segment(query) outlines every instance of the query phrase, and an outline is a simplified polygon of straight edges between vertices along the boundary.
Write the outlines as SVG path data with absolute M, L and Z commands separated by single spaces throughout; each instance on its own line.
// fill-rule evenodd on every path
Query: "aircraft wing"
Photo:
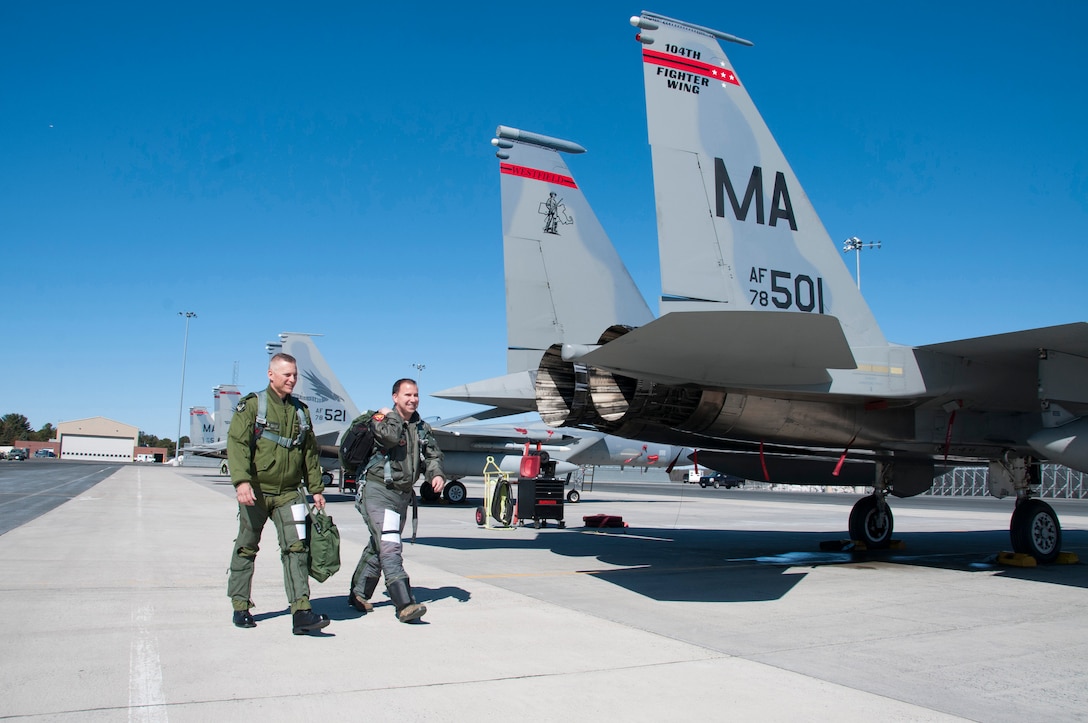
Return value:
M 960 388 L 957 393 L 965 406 L 977 409 L 1034 414 L 1051 403 L 1063 405 L 1070 413 L 1083 414 L 1088 412 L 1088 386 L 1083 382 L 1088 376 L 1088 323 L 1074 323 L 927 345 L 917 348 L 916 355 L 924 363 L 942 358 L 955 360 L 956 366 L 962 370 Z
M 1028 369 L 1034 369 L 1039 361 L 1039 349 L 1053 350 L 1077 356 L 1088 358 L 1088 323 L 1079 322 L 1068 324 L 920 346 L 921 350 L 961 357 L 987 364 L 1006 365 Z
M 227 457 L 226 446 L 226 441 L 197 445 L 182 448 L 182 454 L 190 454 L 203 457 L 220 458 L 224 459 Z

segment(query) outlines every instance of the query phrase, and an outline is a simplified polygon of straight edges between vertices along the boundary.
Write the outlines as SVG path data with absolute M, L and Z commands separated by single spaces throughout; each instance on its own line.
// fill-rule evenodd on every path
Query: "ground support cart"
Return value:
M 542 475 L 534 478 L 518 478 L 517 513 L 522 526 L 531 519 L 536 527 L 545 527 L 548 519 L 556 520 L 560 528 L 565 528 L 564 513 L 564 481 L 553 476 Z
M 514 521 L 514 502 L 508 473 L 502 471 L 495 462 L 493 457 L 489 456 L 483 470 L 484 482 L 484 505 L 476 508 L 476 523 L 488 529 L 497 529 L 512 528 Z M 492 525 L 492 519 L 497 523 Z

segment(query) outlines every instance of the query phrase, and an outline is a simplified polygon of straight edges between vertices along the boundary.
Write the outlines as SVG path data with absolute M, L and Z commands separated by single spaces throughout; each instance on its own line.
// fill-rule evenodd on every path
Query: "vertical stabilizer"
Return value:
M 316 346 L 311 334 L 287 332 L 279 334 L 280 341 L 267 344 L 266 348 L 271 355 L 281 351 L 296 358 L 299 376 L 293 394 L 308 405 L 314 426 L 314 431 L 321 444 L 335 444 L 340 433 L 359 412 L 352 400 Z
M 234 410 L 241 398 L 240 391 L 236 385 L 219 385 L 213 389 L 215 402 L 214 421 L 214 437 L 213 442 L 225 442 Z
M 499 149 L 506 290 L 508 349 L 508 372 L 535 370 L 545 350 L 555 343 L 596 344 L 603 330 L 614 324 L 637 326 L 650 322 L 654 316 L 559 153 L 582 153 L 584 149 L 576 143 L 499 125 L 493 144 Z
M 190 407 L 190 446 L 199 445 L 207 445 L 215 442 L 215 429 L 213 417 L 205 407 Z
M 662 288 L 661 311 L 748 310 L 797 312 L 834 315 L 839 320 L 850 346 L 886 347 L 886 342 L 839 253 L 718 41 L 748 42 L 719 32 L 645 12 L 631 22 L 640 29 L 649 133 L 657 209 Z

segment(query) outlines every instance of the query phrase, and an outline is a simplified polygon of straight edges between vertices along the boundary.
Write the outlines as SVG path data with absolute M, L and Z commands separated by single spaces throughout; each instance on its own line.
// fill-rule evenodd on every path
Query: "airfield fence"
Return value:
M 1062 466 L 1045 463 L 1042 467 L 1042 480 L 1039 490 L 1041 496 L 1045 498 L 1056 498 L 1079 499 L 1088 497 L 1088 482 L 1084 473 Z M 928 494 L 943 496 L 984 496 L 989 494 L 987 484 L 987 467 L 960 467 L 936 478 L 935 482 Z

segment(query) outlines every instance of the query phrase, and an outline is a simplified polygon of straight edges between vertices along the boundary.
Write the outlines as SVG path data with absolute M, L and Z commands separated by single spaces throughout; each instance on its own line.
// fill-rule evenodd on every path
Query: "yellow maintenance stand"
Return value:
M 503 472 L 495 462 L 493 457 L 489 456 L 484 467 L 483 474 L 485 484 L 484 493 L 484 505 L 476 508 L 476 523 L 486 529 L 513 529 L 516 524 L 513 493 L 509 473 Z M 493 519 L 497 524 L 492 524 Z

